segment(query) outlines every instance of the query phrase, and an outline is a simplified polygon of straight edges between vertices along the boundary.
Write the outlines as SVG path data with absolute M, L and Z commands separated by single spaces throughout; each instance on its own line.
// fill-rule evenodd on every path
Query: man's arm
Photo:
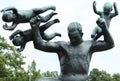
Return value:
M 14 30 L 18 24 L 18 23 L 14 21 L 11 26 L 6 25 L 8 24 L 3 25 L 3 28 L 6 30 Z
M 99 41 L 101 40 L 95 41 L 94 40 L 92 47 L 91 46 L 91 51 L 94 52 L 102 51 L 110 49 L 114 47 L 114 42 L 112 37 L 109 31 L 105 21 L 103 18 L 99 18 L 97 22 L 98 26 L 101 27 L 103 33 L 104 39 L 104 41 Z
M 56 43 L 52 42 L 54 43 L 50 42 L 44 42 L 41 36 L 39 29 L 39 24 L 41 23 L 37 22 L 37 18 L 36 20 L 37 17 L 35 17 L 30 20 L 30 24 L 32 29 L 33 35 L 33 40 L 34 46 L 36 49 L 48 52 L 56 52 L 60 50 L 60 46 Z
M 114 9 L 114 13 L 111 14 L 111 18 L 117 16 L 119 14 L 115 1 L 113 5 Z

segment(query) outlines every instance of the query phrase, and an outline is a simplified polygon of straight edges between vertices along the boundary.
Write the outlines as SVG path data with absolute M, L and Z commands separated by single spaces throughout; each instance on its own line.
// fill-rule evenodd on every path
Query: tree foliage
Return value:
M 96 68 L 95 68 L 90 72 L 89 77 L 89 81 L 120 81 L 120 74 L 118 73 L 111 75 L 105 71 L 101 70 L 103 71 L 101 71 Z
M 26 72 L 22 66 L 26 63 L 22 60 L 26 57 L 24 55 L 23 57 L 21 53 L 17 53 L 14 47 L 7 43 L 5 39 L 3 39 L 5 38 L 0 36 L 0 81 L 35 81 L 36 78 L 40 78 L 43 77 L 41 73 L 40 74 L 40 70 L 36 70 L 36 65 L 35 61 L 32 62 L 27 71 Z M 50 72 L 52 73 L 52 77 L 55 74 L 55 73 Z
M 116 73 L 112 75 L 112 81 L 120 81 L 120 74 L 118 73 Z
M 13 46 L 9 45 L 4 38 L 5 37 L 1 37 L 0 35 L 0 81 L 17 81 L 20 77 L 21 80 L 18 81 L 21 81 L 26 81 L 26 78 L 27 74 L 22 66 L 23 65 L 26 63 L 22 60 L 26 57 L 23 56 L 19 53 L 17 53 Z
M 36 62 L 33 60 L 30 67 L 29 65 L 28 67 L 28 71 L 29 77 L 29 81 L 32 80 L 30 81 L 35 81 L 36 78 L 41 78 L 43 76 L 40 74 L 40 70 L 37 70 L 36 67 Z
M 51 71 L 53 72 L 48 71 L 46 72 L 45 72 L 42 74 L 44 78 L 45 77 L 51 77 L 58 78 L 58 72 L 56 71 Z

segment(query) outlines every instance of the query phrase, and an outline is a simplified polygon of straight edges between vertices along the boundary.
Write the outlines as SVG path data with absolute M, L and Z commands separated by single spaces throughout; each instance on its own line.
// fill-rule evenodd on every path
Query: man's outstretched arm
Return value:
M 35 17 L 31 19 L 30 22 L 30 23 L 32 30 L 33 34 L 32 32 L 33 36 L 33 40 L 34 46 L 36 49 L 48 52 L 57 52 L 59 49 L 59 45 L 58 44 L 53 42 L 54 43 L 50 42 L 44 42 L 41 36 L 39 29 L 39 25 L 40 23 L 37 19 L 37 17 Z
M 98 26 L 101 27 L 103 34 L 104 38 L 103 42 L 102 40 L 94 41 L 93 45 L 92 45 L 91 49 L 93 52 L 102 51 L 110 49 L 114 47 L 114 41 L 110 33 L 106 24 L 105 19 L 101 18 L 100 17 L 97 21 Z

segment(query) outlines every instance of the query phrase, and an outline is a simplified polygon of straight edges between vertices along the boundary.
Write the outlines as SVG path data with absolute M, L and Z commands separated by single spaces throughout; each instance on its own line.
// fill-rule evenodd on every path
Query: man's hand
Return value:
M 30 21 L 31 28 L 32 27 L 39 27 L 40 23 L 40 19 L 37 15 L 36 17 L 33 17 Z

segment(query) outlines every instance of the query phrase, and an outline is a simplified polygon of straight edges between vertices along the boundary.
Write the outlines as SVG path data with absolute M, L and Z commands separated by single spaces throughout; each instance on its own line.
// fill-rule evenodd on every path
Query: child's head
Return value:
M 23 42 L 23 37 L 21 36 L 14 36 L 13 40 L 12 41 L 15 46 L 21 46 L 21 45 Z
M 112 4 L 108 2 L 107 1 L 104 5 L 103 9 L 105 10 L 103 10 L 105 14 L 109 14 L 112 10 Z
M 8 22 L 12 22 L 15 18 L 16 17 L 15 14 L 14 14 L 11 12 L 4 12 L 2 16 L 3 21 Z

